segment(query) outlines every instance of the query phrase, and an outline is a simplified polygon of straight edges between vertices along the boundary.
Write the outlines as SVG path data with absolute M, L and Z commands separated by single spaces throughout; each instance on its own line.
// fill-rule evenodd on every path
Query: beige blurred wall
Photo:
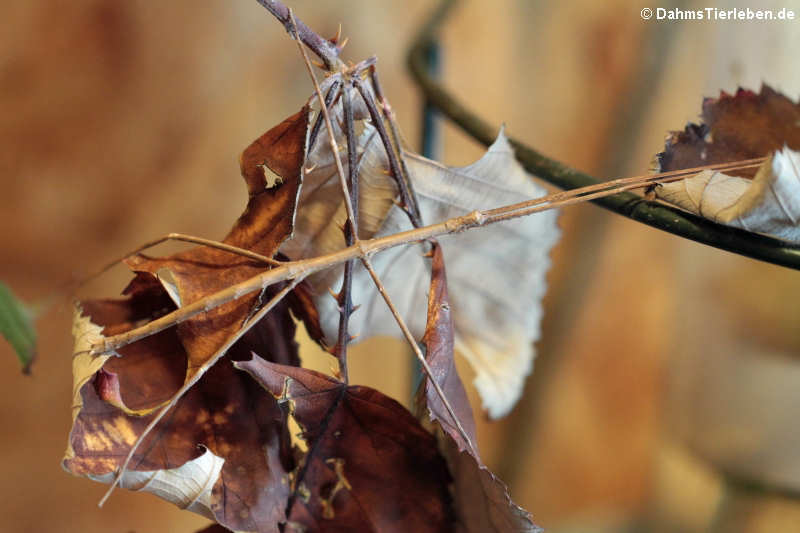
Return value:
M 28 300 L 44 299 L 61 284 L 169 230 L 220 238 L 240 211 L 246 197 L 238 175 L 237 155 L 251 140 L 300 106 L 311 90 L 293 41 L 254 1 L 80 2 L 6 2 L 0 42 L 0 257 L 0 277 Z M 775 302 L 798 282 L 767 267 L 683 241 L 585 205 L 563 213 L 564 240 L 555 252 L 540 361 L 524 402 L 506 421 L 480 424 L 480 443 L 488 462 L 510 478 L 514 498 L 546 526 L 589 522 L 588 532 L 625 517 L 660 508 L 688 527 L 703 527 L 719 489 L 712 469 L 686 451 L 665 426 L 671 362 L 679 351 L 688 351 L 682 318 L 698 298 L 760 316 L 798 316 L 796 307 Z M 793 52 L 799 43 L 797 25 L 730 23 L 659 23 L 640 20 L 641 1 L 503 2 L 465 1 L 448 23 L 443 36 L 445 83 L 476 111 L 542 151 L 583 170 L 609 177 L 646 173 L 668 130 L 678 129 L 699 113 L 702 96 L 768 81 L 797 98 L 800 84 Z M 70 305 L 62 302 L 40 320 L 40 358 L 31 377 L 21 377 L 7 345 L 0 346 L 2 376 L 0 460 L 5 477 L 0 486 L 0 530 L 26 532 L 193 531 L 205 522 L 149 496 L 118 492 L 101 511 L 95 507 L 104 487 L 63 473 L 59 465 L 70 424 Z M 419 98 L 404 68 L 404 52 L 430 2 L 348 0 L 336 2 L 293 1 L 298 16 L 325 35 L 333 35 L 340 21 L 350 41 L 344 55 L 353 60 L 377 54 L 383 84 L 411 146 L 418 145 Z M 353 354 L 356 380 L 377 386 L 403 401 L 408 397 L 408 361 L 402 345 L 373 341 Z M 478 158 L 481 147 L 446 125 L 444 162 L 460 165 Z M 127 278 L 121 269 L 92 286 L 91 294 L 114 294 Z M 711 289 L 697 276 L 713 278 L 706 265 L 736 265 Z M 754 279 L 769 284 L 775 297 L 756 301 L 760 289 L 744 290 Z M 703 330 L 691 342 L 701 345 L 727 333 L 724 328 Z M 683 487 L 697 487 L 694 498 L 672 497 Z M 797 339 L 784 339 L 784 350 L 795 350 Z M 800 7 L 787 1 L 776 7 Z

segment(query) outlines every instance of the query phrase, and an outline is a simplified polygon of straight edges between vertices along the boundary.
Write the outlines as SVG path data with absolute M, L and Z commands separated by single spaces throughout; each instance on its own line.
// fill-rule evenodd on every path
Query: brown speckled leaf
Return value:
M 757 168 L 719 171 L 707 170 L 686 179 L 657 186 L 654 190 L 659 199 L 719 223 L 769 235 L 800 245 L 800 122 L 800 103 L 796 103 L 765 85 L 759 94 L 740 88 L 735 95 L 722 94 L 719 99 L 705 99 L 703 106 L 703 125 L 689 124 L 684 131 L 670 134 L 664 151 L 658 155 L 661 172 L 768 156 L 767 160 Z
M 119 349 L 119 357 L 91 355 L 86 349 L 99 335 L 115 335 L 170 312 L 180 303 L 189 303 L 262 271 L 265 265 L 215 249 L 199 247 L 160 260 L 138 255 L 128 263 L 138 273 L 125 291 L 127 299 L 82 301 L 76 320 L 75 386 L 73 412 L 74 421 L 63 466 L 72 473 L 108 482 L 154 414 L 153 409 L 168 401 L 189 376 L 215 352 L 230 335 L 237 331 L 257 303 L 258 295 L 243 298 Z M 229 350 L 177 404 L 138 449 L 120 486 L 153 492 L 181 506 L 207 516 L 234 530 L 273 532 L 284 519 L 289 488 L 288 473 L 294 467 L 283 413 L 271 395 L 245 374 L 234 369 L 231 361 L 248 358 L 253 350 L 279 363 L 299 365 L 294 322 L 288 309 L 293 303 L 298 315 L 313 317 L 314 309 L 300 291 L 279 304 Z M 242 172 L 249 190 L 248 206 L 224 242 L 271 257 L 291 232 L 302 164 L 308 115 L 306 107 L 256 140 L 242 155 Z M 269 287 L 261 299 L 265 302 L 280 290 L 281 284 Z M 167 276 L 161 283 L 155 276 Z
M 734 96 L 723 92 L 718 99 L 706 98 L 703 103 L 702 124 L 689 123 L 683 131 L 672 132 L 667 139 L 664 152 L 657 155 L 661 171 L 669 171 L 766 156 L 786 145 L 795 150 L 800 150 L 800 103 L 796 103 L 764 84 L 759 93 L 740 88 Z M 751 169 L 728 174 L 746 177 L 754 177 L 756 170 Z
M 303 431 L 302 437 L 308 445 L 308 451 L 292 478 L 296 493 L 290 504 L 287 531 L 326 532 L 438 532 L 453 531 L 454 524 L 448 491 L 449 477 L 444 461 L 437 451 L 435 438 L 423 429 L 411 413 L 395 401 L 368 387 L 348 386 L 328 376 L 309 370 L 270 363 L 254 355 L 251 361 L 235 363 L 238 368 L 245 370 L 288 407 Z
M 474 448 L 470 448 L 459 431 L 428 378 L 424 382 L 424 395 L 418 394 L 418 400 L 425 400 L 430 418 L 439 425 L 439 442 L 454 480 L 452 488 L 454 508 L 458 518 L 457 531 L 465 533 L 531 533 L 541 531 L 532 521 L 531 515 L 512 501 L 505 484 L 494 475 L 482 462 L 477 453 L 474 419 L 467 396 L 454 363 L 454 330 L 448 295 L 444 259 L 441 248 L 438 244 L 434 244 L 432 252 L 432 273 L 429 293 L 427 323 L 423 342 L 427 349 L 426 358 L 431 368 L 433 377 L 440 385 Z

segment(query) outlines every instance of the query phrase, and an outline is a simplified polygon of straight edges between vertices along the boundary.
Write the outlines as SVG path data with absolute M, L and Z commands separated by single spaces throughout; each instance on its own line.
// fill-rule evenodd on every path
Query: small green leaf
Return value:
M 0 282 L 0 334 L 9 342 L 16 352 L 25 373 L 30 372 L 30 366 L 35 356 L 36 346 L 36 334 L 33 324 L 33 313 L 30 308 L 17 298 L 13 293 L 4 283 Z

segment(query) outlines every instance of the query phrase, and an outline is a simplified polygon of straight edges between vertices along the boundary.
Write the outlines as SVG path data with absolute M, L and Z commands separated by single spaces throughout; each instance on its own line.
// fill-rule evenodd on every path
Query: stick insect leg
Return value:
M 353 86 L 348 81 L 342 91 L 342 98 L 344 121 L 344 130 L 347 142 L 348 160 L 348 190 L 355 220 L 348 220 L 344 229 L 346 245 L 350 246 L 354 244 L 358 238 L 357 224 L 358 210 L 358 157 L 356 145 L 354 120 L 350 94 Z M 333 352 L 339 361 L 340 371 L 343 381 L 348 382 L 347 363 L 347 345 L 351 339 L 348 329 L 349 318 L 354 310 L 352 299 L 352 278 L 355 260 L 349 260 L 345 264 L 341 291 L 336 297 L 340 312 L 337 340 Z
M 418 205 L 416 199 L 412 194 L 407 177 L 403 174 L 401 164 L 394 146 L 387 132 L 381 115 L 377 108 L 372 94 L 363 84 L 358 78 L 353 78 L 353 84 L 360 94 L 369 111 L 372 122 L 377 130 L 383 144 L 389 163 L 389 170 L 399 187 L 402 201 L 410 219 L 414 227 L 421 227 L 422 223 Z
M 339 81 L 334 81 L 330 88 L 329 88 L 325 98 L 324 104 L 328 109 L 335 105 L 341 93 L 340 88 L 341 85 Z M 322 113 L 319 113 L 316 118 L 309 136 L 308 147 L 308 153 L 310 153 L 314 146 L 323 122 L 323 117 Z
M 373 88 L 376 96 L 380 103 L 383 114 L 389 124 L 391 137 L 392 142 L 397 151 L 401 170 L 408 189 L 410 197 L 415 205 L 416 209 L 420 216 L 420 224 L 422 224 L 421 215 L 417 198 L 404 155 L 404 151 L 399 132 L 394 112 L 388 101 L 384 95 L 379 80 L 376 65 L 370 65 L 370 75 Z
M 277 266 L 284 264 L 282 262 L 248 250 L 216 241 L 181 233 L 170 233 L 157 239 L 147 242 L 121 257 L 107 264 L 97 271 L 74 284 L 75 290 L 83 286 L 90 281 L 105 273 L 126 259 L 153 247 L 168 241 L 178 241 L 196 244 L 206 246 L 249 258 L 262 263 Z

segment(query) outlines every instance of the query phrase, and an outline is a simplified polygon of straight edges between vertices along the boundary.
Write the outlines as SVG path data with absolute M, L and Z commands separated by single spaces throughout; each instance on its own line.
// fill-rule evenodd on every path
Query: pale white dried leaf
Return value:
M 172 469 L 149 471 L 142 471 L 126 470 L 119 483 L 120 487 L 134 491 L 151 493 L 174 504 L 182 509 L 191 511 L 215 521 L 211 505 L 211 495 L 213 487 L 219 478 L 225 460 L 205 447 L 205 452 L 195 459 L 191 460 L 176 468 Z M 108 484 L 113 481 L 116 472 L 111 472 L 107 474 L 96 476 L 88 476 L 93 480 Z
M 559 235 L 554 210 L 440 239 L 446 260 L 458 351 L 468 358 L 476 374 L 475 384 L 490 417 L 501 417 L 511 409 L 521 393 L 525 379 L 531 370 L 542 311 L 540 302 L 546 288 L 545 275 L 550 263 L 549 252 Z M 406 153 L 406 161 L 420 205 L 423 222 L 429 224 L 480 209 L 489 209 L 541 196 L 547 192 L 533 181 L 516 160 L 503 131 L 485 155 L 473 165 L 453 169 L 415 154 Z M 347 218 L 331 152 L 321 133 L 308 155 L 293 238 L 281 248 L 292 260 L 329 253 L 343 247 L 342 226 Z M 406 214 L 396 204 L 398 192 L 387 170 L 388 162 L 375 128 L 366 120 L 359 121 L 359 236 L 366 239 L 412 229 Z M 422 247 L 415 244 L 390 249 L 375 256 L 372 262 L 404 319 L 418 339 L 424 333 L 430 268 Z M 350 318 L 350 333 L 360 335 L 359 340 L 374 335 L 400 335 L 396 324 L 364 269 L 359 264 L 354 271 L 353 300 L 362 307 Z M 327 340 L 332 343 L 336 336 L 339 317 L 338 305 L 328 292 L 340 290 L 343 269 L 339 268 L 320 273 L 310 280 Z M 345 145 L 337 119 L 336 132 L 339 145 Z
M 687 179 L 658 186 L 655 191 L 657 198 L 719 223 L 749 231 L 767 234 L 800 245 L 800 153 L 784 147 L 765 162 L 752 180 L 713 171 L 706 171 Z

